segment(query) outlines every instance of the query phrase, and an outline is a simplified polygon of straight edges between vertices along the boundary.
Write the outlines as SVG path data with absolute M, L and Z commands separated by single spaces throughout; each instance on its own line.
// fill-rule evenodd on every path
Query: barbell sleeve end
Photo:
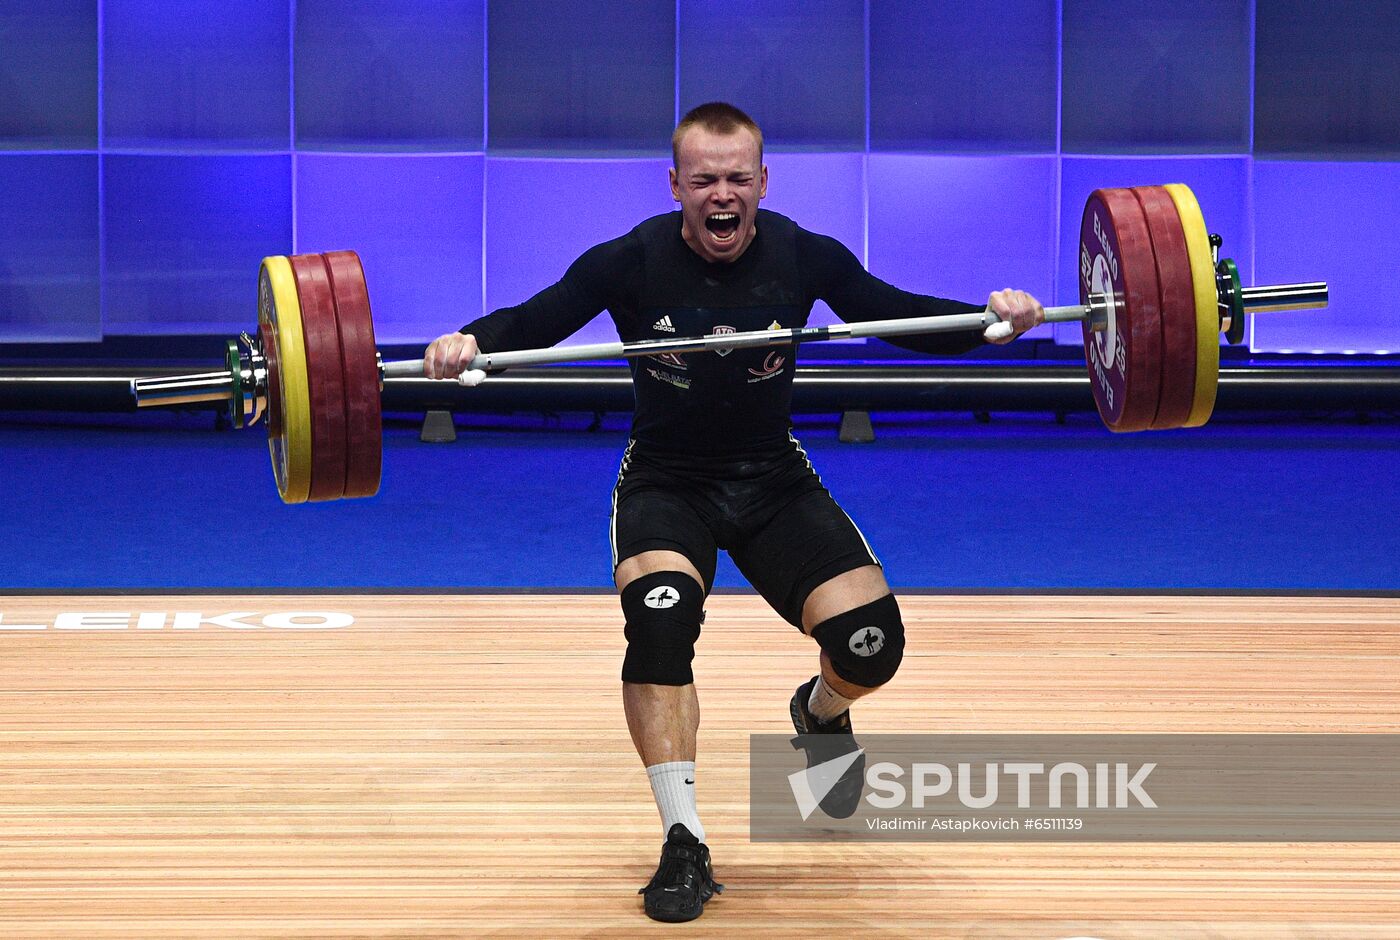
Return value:
M 1250 286 L 1242 287 L 1240 292 L 1244 310 L 1247 314 L 1327 308 L 1330 297 L 1328 282 L 1307 282 L 1294 284 Z
M 228 400 L 233 391 L 233 377 L 227 369 L 219 371 L 184 375 L 141 377 L 132 379 L 130 385 L 132 395 L 138 408 L 166 405 L 199 403 Z

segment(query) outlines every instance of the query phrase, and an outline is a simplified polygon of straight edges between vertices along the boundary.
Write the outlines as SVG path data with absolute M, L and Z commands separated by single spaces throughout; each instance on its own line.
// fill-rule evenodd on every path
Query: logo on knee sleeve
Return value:
M 849 647 L 852 652 L 861 657 L 873 656 L 881 650 L 885 643 L 885 635 L 880 628 L 871 626 L 852 636 L 849 642 Z
M 647 607 L 655 609 L 666 609 L 674 606 L 680 601 L 680 594 L 675 588 L 668 585 L 662 585 L 651 590 L 644 596 L 644 603 Z

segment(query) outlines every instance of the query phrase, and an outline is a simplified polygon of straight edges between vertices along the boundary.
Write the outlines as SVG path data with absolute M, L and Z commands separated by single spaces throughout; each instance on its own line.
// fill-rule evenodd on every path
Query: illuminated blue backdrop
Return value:
M 1074 301 L 1073 242 L 1084 197 L 1096 186 L 1187 181 L 1249 281 L 1327 278 L 1334 285 L 1331 311 L 1260 317 L 1251 338 L 1256 350 L 1400 350 L 1400 225 L 1400 3 L 1286 0 L 1000 0 L 976 4 L 911 0 L 342 0 L 0 0 L 0 341 L 93 340 L 116 334 L 232 333 L 251 325 L 255 266 L 261 255 L 351 247 L 363 254 L 382 342 L 423 340 L 546 285 L 583 249 L 671 206 L 665 183 L 669 132 L 679 114 L 704 99 L 727 98 L 751 111 L 766 129 L 772 178 L 769 206 L 844 240 L 877 274 L 906 287 L 974 300 L 1011 283 L 1064 303 Z M 609 336 L 604 317 L 579 338 Z

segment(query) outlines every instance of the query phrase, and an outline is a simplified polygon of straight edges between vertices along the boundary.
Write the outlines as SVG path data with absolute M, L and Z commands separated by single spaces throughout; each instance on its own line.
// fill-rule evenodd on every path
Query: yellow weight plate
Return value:
M 275 429 L 269 421 L 269 449 L 280 495 L 285 503 L 300 503 L 309 499 L 312 457 L 311 415 L 306 356 L 300 307 L 292 268 L 286 255 L 263 258 L 259 279 L 259 321 L 268 324 L 277 347 L 275 360 L 277 364 L 281 403 L 280 428 Z
M 1219 372 L 1219 322 L 1215 274 L 1208 234 L 1200 207 L 1191 190 L 1185 184 L 1165 184 L 1165 188 L 1175 202 L 1184 232 L 1192 276 L 1196 310 L 1196 336 L 1197 348 L 1194 397 L 1184 427 L 1199 427 L 1207 422 L 1214 408 Z

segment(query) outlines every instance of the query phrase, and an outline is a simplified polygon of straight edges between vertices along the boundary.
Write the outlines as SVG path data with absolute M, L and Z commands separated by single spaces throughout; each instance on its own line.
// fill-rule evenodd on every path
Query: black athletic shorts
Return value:
M 703 577 L 706 595 L 713 587 L 718 549 L 726 549 L 742 574 L 781 617 L 800 629 L 802 608 L 813 589 L 833 577 L 856 568 L 881 564 L 860 532 L 824 486 L 797 441 L 791 438 L 791 449 L 761 460 L 736 462 L 720 467 L 647 457 L 631 441 L 623 457 L 613 497 L 611 532 L 614 570 L 626 558 L 651 550 L 672 550 L 687 557 Z

